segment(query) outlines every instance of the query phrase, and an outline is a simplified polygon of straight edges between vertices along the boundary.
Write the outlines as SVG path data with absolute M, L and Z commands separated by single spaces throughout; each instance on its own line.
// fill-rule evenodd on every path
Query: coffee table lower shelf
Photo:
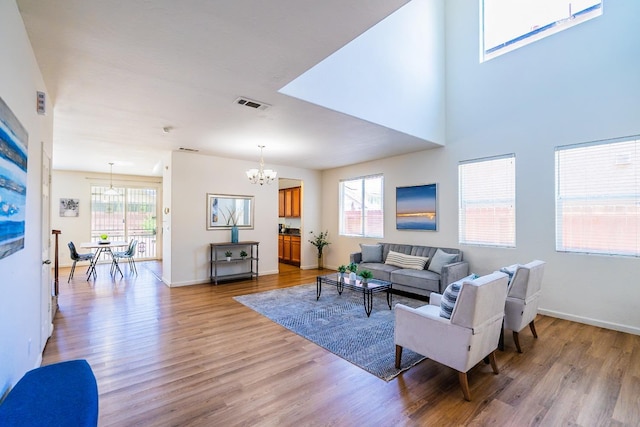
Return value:
M 373 306 L 373 294 L 382 292 L 386 292 L 387 302 L 390 310 L 392 307 L 392 282 L 375 279 L 369 279 L 368 283 L 364 284 L 359 280 L 352 281 L 347 277 L 339 279 L 337 275 L 331 275 L 317 276 L 316 284 L 317 286 L 317 301 L 321 297 L 322 284 L 328 284 L 336 287 L 340 296 L 345 288 L 361 292 L 363 296 L 363 303 L 367 317 L 370 317 Z

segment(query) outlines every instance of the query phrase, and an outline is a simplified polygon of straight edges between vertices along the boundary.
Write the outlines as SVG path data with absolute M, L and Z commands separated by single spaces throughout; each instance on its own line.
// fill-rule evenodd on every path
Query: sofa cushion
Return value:
M 359 263 L 358 267 L 360 271 L 365 270 L 370 270 L 373 274 L 373 278 L 380 280 L 390 281 L 390 273 L 396 270 L 399 270 L 399 267 L 385 264 L 383 263 Z
M 458 257 L 458 254 L 450 254 L 445 252 L 440 249 L 437 249 L 427 269 L 436 273 L 440 274 L 443 266 L 452 262 Z
M 409 255 L 400 253 L 390 250 L 385 261 L 385 264 L 393 265 L 404 269 L 408 269 L 423 270 L 429 258 Z
M 439 292 L 440 275 L 430 271 L 426 270 L 398 269 L 390 272 L 390 280 L 394 285 L 394 289 L 402 290 L 404 286 L 409 287 L 414 289 L 418 289 L 430 292 Z M 423 294 L 428 295 L 428 292 Z
M 360 244 L 362 256 L 362 262 L 372 262 L 383 263 L 383 258 L 382 256 L 383 252 L 383 246 L 379 244 L 371 245 Z
M 440 316 L 447 319 L 450 319 L 461 288 L 464 281 L 469 281 L 478 278 L 478 275 L 472 274 L 468 276 L 459 280 L 448 285 L 443 294 L 441 299 L 440 306 Z

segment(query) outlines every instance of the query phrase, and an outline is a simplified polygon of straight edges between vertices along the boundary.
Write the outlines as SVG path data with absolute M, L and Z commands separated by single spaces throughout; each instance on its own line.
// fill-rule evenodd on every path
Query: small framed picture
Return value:
M 60 201 L 60 217 L 79 217 L 79 199 L 61 198 Z

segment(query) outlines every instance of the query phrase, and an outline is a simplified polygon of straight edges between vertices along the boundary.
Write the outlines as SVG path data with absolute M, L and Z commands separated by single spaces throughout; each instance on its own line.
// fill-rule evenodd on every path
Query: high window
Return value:
M 503 156 L 466 161 L 459 164 L 459 243 L 464 244 L 507 247 L 515 247 L 515 154 L 511 154 Z
M 602 15 L 602 0 L 480 0 L 481 16 L 481 61 L 487 60 L 568 28 L 598 16 Z
M 383 209 L 383 175 L 376 175 L 340 181 L 340 235 L 379 238 L 383 237 L 384 224 Z
M 158 258 L 157 226 L 157 190 L 153 188 L 136 188 L 114 187 L 118 192 L 118 196 L 110 196 L 103 194 L 110 188 L 105 186 L 91 186 L 91 240 L 98 240 L 100 235 L 107 234 L 112 241 L 129 241 L 133 239 L 138 240 L 136 258 Z
M 555 152 L 556 168 L 556 251 L 575 252 L 615 255 L 640 256 L 640 136 L 629 138 L 558 147 Z

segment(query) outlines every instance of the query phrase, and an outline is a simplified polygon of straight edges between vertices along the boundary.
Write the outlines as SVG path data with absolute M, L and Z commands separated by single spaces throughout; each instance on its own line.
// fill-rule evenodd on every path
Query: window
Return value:
M 157 258 L 157 241 L 156 230 L 157 207 L 156 200 L 158 191 L 154 188 L 134 188 L 114 187 L 120 195 L 108 196 L 103 193 L 110 188 L 103 186 L 91 186 L 91 240 L 97 240 L 101 234 L 107 234 L 111 240 L 126 241 L 133 239 L 138 240 L 136 258 Z
M 559 147 L 556 148 L 556 251 L 573 252 L 615 255 L 640 256 L 640 135 L 635 137 Z
M 463 244 L 481 245 L 507 247 L 515 247 L 515 154 L 509 154 L 504 156 L 461 162 L 458 169 L 459 173 L 459 241 Z
M 365 237 L 382 238 L 384 229 L 383 206 L 383 179 L 382 175 L 376 175 L 356 179 L 344 180 L 340 182 L 340 235 Z
M 490 59 L 596 17 L 602 15 L 602 0 L 480 0 L 482 25 L 481 26 L 481 62 Z

